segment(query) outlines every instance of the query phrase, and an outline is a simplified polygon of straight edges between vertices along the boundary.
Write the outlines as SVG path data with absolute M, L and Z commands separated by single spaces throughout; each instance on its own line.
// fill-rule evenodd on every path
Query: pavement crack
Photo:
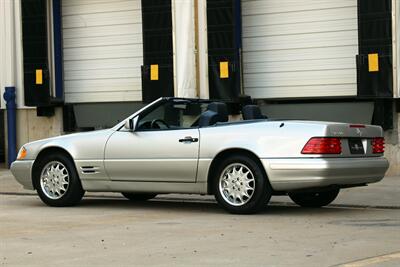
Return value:
M 384 262 L 391 261 L 395 261 L 397 262 L 400 258 L 400 251 L 396 252 L 395 252 L 387 254 L 371 257 L 366 258 L 345 263 L 337 265 L 331 266 L 334 267 L 361 267 L 368 266 L 374 264 L 381 264 Z

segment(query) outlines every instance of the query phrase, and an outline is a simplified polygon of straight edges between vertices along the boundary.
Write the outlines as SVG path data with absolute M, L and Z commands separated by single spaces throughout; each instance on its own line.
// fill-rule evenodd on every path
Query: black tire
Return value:
M 121 194 L 126 198 L 129 200 L 134 201 L 146 201 L 150 199 L 154 198 L 158 195 L 157 194 L 151 193 L 130 193 L 122 192 Z
M 270 199 L 272 194 L 272 190 L 264 171 L 257 161 L 251 157 L 244 155 L 234 155 L 226 158 L 221 161 L 215 171 L 212 183 L 212 189 L 218 203 L 227 211 L 234 214 L 251 214 L 259 211 L 266 206 Z M 220 184 L 229 187 L 227 182 L 223 183 L 221 179 L 227 181 L 235 176 L 224 175 L 231 169 L 235 168 L 236 171 L 240 171 L 240 166 L 246 166 L 251 172 L 251 174 L 244 177 L 254 177 L 254 183 L 250 182 L 250 186 L 254 186 L 254 191 L 246 191 L 250 197 L 246 197 L 243 203 L 238 206 L 233 203 L 231 203 L 239 199 L 230 196 L 228 191 L 226 191 L 222 188 L 220 188 Z M 239 180 L 237 186 L 238 187 L 242 188 L 243 184 Z M 232 182 L 228 184 L 234 186 Z
M 60 153 L 53 153 L 45 155 L 41 158 L 35 163 L 33 171 L 33 183 L 38 194 L 42 201 L 46 204 L 50 206 L 59 207 L 72 206 L 78 204 L 81 200 L 85 192 L 82 187 L 81 182 L 78 175 L 74 164 L 70 158 L 64 154 Z M 41 175 L 45 167 L 53 162 L 58 162 L 62 164 L 65 168 L 67 172 L 68 176 L 68 185 L 61 197 L 57 199 L 53 199 L 48 196 L 49 193 L 45 193 L 45 186 L 41 186 Z
M 308 207 L 317 208 L 322 207 L 328 205 L 334 201 L 338 195 L 340 191 L 339 189 L 335 189 L 333 190 L 318 192 L 308 192 L 290 193 L 288 194 L 289 196 L 292 200 L 294 202 L 298 205 L 304 207 Z

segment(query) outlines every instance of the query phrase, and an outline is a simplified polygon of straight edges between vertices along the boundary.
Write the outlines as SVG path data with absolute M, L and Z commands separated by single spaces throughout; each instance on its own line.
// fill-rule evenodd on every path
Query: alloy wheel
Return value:
M 40 185 L 43 193 L 49 198 L 55 200 L 59 199 L 64 196 L 67 191 L 69 187 L 69 181 L 70 183 L 69 174 L 67 168 L 61 162 L 57 161 L 52 161 L 47 164 L 43 167 L 40 177 Z
M 239 163 L 234 163 L 229 165 L 223 170 L 219 180 L 219 190 L 224 200 L 228 203 L 233 206 L 241 206 L 247 203 L 252 197 L 254 193 L 255 189 L 255 180 L 254 176 L 252 172 L 246 165 Z

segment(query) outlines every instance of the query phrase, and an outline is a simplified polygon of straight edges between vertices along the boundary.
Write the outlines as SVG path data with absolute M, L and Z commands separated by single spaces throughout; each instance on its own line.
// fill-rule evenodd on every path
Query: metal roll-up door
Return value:
M 65 102 L 72 103 L 107 102 L 128 101 L 142 101 L 141 68 L 143 64 L 142 17 L 141 0 L 62 0 L 63 45 L 64 80 L 65 94 Z
M 358 51 L 357 0 L 340 0 L 334 1 L 328 0 L 308 1 L 286 0 L 242 0 L 243 48 L 243 79 L 245 93 L 255 98 L 277 99 L 284 98 L 331 97 L 357 96 L 357 80 L 356 57 Z

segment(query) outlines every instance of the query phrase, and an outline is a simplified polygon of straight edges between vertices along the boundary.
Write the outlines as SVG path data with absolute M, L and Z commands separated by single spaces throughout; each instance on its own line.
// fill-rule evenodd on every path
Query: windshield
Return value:
M 138 126 L 138 130 L 180 129 L 184 129 L 198 127 L 198 120 L 201 114 L 206 110 L 208 103 L 196 101 L 186 101 L 178 99 L 169 100 L 163 101 L 158 105 L 156 105 L 148 110 L 146 110 L 139 115 Z

